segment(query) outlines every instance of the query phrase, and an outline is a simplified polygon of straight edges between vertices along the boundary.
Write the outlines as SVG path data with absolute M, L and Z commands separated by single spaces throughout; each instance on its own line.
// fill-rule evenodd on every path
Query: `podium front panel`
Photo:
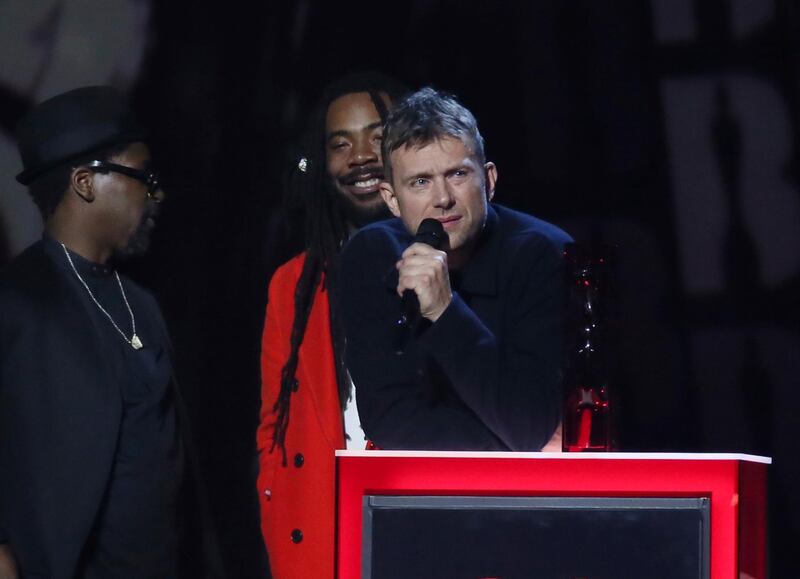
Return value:
M 709 500 L 705 498 L 623 498 L 439 496 L 366 496 L 364 500 L 362 562 L 362 579 L 438 579 L 443 577 L 523 579 L 534 577 L 538 579 L 646 577 L 650 579 L 709 579 Z

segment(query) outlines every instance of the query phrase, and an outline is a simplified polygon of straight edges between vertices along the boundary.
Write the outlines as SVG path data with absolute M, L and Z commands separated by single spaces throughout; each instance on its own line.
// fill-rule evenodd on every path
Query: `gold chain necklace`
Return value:
M 132 330 L 132 337 L 129 339 L 116 323 L 112 317 L 98 301 L 91 290 L 88 285 L 78 272 L 65 245 L 62 243 L 60 244 L 73 271 L 78 279 L 84 287 L 92 300 L 99 309 L 108 319 L 124 340 L 136 350 L 142 349 L 143 344 L 137 335 L 134 315 L 131 307 L 128 301 L 121 281 L 117 271 L 114 272 L 118 284 L 125 304 L 130 314 Z

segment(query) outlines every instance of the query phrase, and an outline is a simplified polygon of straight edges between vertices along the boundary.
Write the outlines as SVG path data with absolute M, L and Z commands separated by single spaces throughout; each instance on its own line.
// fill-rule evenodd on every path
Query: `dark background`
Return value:
M 580 240 L 617 244 L 619 370 L 614 382 L 619 443 L 624 451 L 746 452 L 774 457 L 770 473 L 772 577 L 791 577 L 800 562 L 791 542 L 798 534 L 797 394 L 799 369 L 800 215 L 800 94 L 800 10 L 793 0 L 657 0 L 486 2 L 411 0 L 404 2 L 226 2 L 217 6 L 176 0 L 150 3 L 147 50 L 132 92 L 136 107 L 153 130 L 153 148 L 169 196 L 150 256 L 126 267 L 159 296 L 174 335 L 178 369 L 187 394 L 232 577 L 265 577 L 255 492 L 255 430 L 259 405 L 259 340 L 270 271 L 295 250 L 280 212 L 282 179 L 294 161 L 290 148 L 323 84 L 343 73 L 371 68 L 390 73 L 413 87 L 430 84 L 457 94 L 475 114 L 500 175 L 496 200 L 559 224 Z M 5 90 L 1 117 L 6 128 L 31 105 L 26 99 Z

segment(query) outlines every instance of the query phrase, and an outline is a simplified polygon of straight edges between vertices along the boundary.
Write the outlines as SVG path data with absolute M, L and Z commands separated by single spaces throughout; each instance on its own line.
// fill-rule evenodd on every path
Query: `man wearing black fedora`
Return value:
M 46 223 L 43 237 L 9 264 L 0 281 L 0 578 L 163 578 L 179 576 L 179 530 L 186 525 L 180 514 L 191 469 L 185 466 L 190 452 L 180 394 L 173 376 L 169 342 L 161 311 L 152 295 L 115 270 L 114 259 L 144 252 L 164 195 L 152 167 L 145 134 L 120 94 L 110 87 L 86 87 L 61 94 L 35 107 L 18 125 L 18 141 L 24 169 L 16 178 L 28 187 Z M 193 545 L 202 552 L 207 545 Z

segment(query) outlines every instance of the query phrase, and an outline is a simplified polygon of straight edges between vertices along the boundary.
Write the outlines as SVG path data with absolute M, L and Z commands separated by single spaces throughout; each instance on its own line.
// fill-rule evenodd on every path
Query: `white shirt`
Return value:
M 365 450 L 367 442 L 366 436 L 361 426 L 357 408 L 355 386 L 350 378 L 350 391 L 351 397 L 346 406 L 344 412 L 344 425 L 346 436 L 346 448 L 349 450 Z

